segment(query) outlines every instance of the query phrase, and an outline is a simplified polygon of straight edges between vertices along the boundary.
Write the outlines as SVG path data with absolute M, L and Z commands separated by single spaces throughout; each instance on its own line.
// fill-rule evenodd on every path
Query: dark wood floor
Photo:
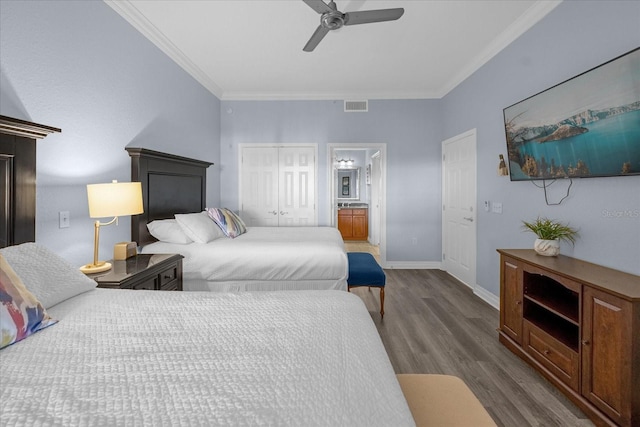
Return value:
M 584 414 L 540 375 L 499 343 L 496 330 L 499 324 L 499 312 L 474 295 L 470 289 L 441 270 L 385 270 L 387 278 L 384 321 L 379 318 L 379 291 L 375 288 L 353 288 L 352 292 L 362 297 L 374 320 L 396 373 L 426 373 L 455 375 L 463 379 L 479 399 L 499 426 L 594 426 Z

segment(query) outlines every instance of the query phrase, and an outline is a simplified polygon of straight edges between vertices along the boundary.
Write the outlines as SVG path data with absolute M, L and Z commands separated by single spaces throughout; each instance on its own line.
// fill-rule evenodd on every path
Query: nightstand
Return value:
M 183 256 L 178 254 L 139 254 L 126 260 L 110 261 L 113 265 L 112 269 L 106 272 L 87 275 L 98 283 L 99 288 L 162 290 L 171 290 L 182 291 L 182 262 Z

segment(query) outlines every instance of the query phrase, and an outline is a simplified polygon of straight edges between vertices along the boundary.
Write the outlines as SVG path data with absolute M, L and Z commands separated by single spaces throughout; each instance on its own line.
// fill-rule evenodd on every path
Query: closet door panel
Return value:
M 315 151 L 313 147 L 280 147 L 279 151 L 280 161 L 280 212 L 280 226 L 315 226 Z
M 242 203 L 241 210 L 243 219 L 248 226 L 278 226 L 279 216 L 279 198 L 278 194 L 279 162 L 277 149 L 270 147 L 245 147 L 242 152 L 241 173 Z

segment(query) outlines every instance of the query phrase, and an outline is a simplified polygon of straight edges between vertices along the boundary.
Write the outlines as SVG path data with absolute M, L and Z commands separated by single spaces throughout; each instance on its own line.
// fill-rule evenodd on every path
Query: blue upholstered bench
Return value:
M 347 280 L 348 288 L 364 286 L 380 288 L 380 302 L 381 308 L 380 312 L 382 319 L 384 315 L 384 290 L 386 282 L 386 277 L 383 270 L 372 255 L 368 253 L 358 252 L 348 252 L 348 271 L 349 275 Z

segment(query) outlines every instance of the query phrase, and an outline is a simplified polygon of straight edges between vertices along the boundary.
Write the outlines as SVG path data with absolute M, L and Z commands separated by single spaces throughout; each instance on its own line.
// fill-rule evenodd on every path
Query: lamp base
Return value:
M 85 266 L 80 267 L 80 271 L 85 274 L 90 274 L 102 272 L 106 271 L 112 268 L 112 267 L 111 263 L 102 261 L 97 262 L 99 263 L 93 264 L 94 263 L 83 265 Z

